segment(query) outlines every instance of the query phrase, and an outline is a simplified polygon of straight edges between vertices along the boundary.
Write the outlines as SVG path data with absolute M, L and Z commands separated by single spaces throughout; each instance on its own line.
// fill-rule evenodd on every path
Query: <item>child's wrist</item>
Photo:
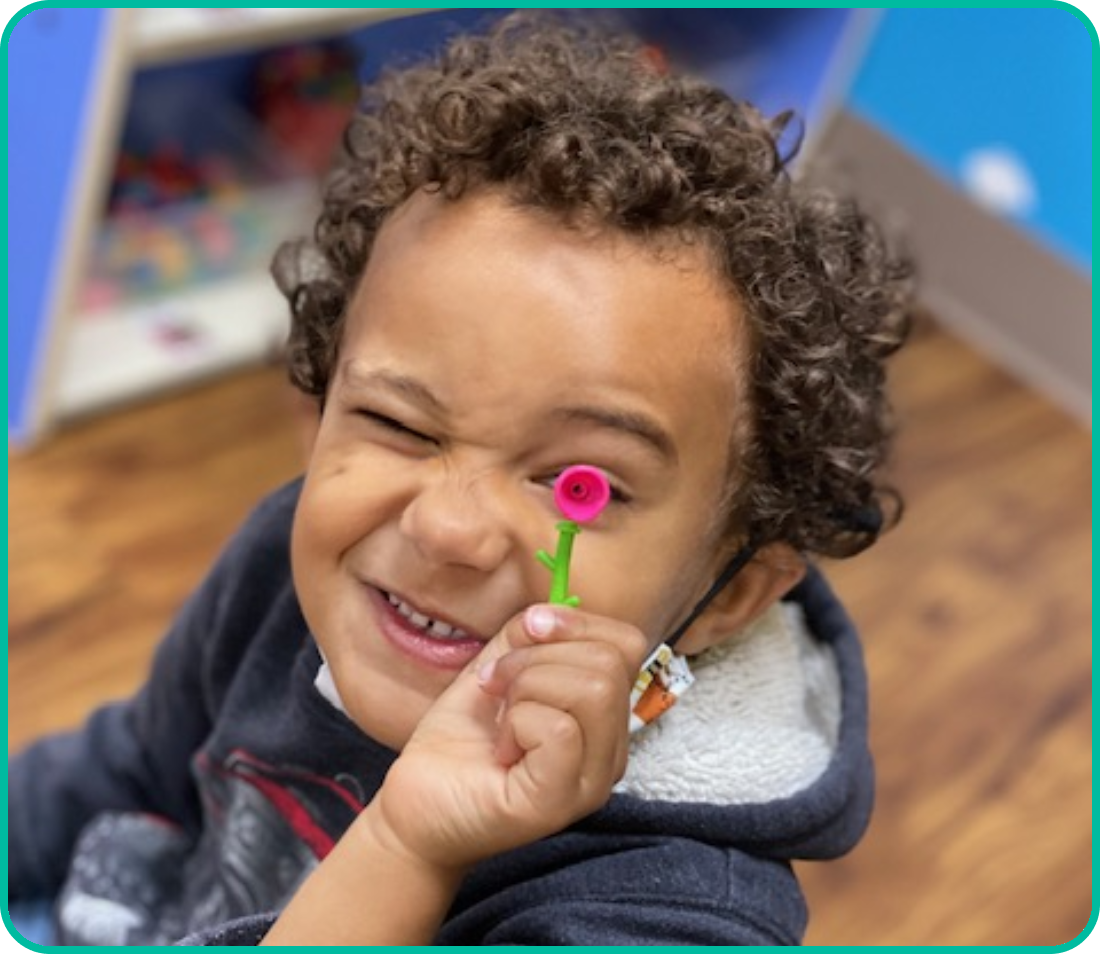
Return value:
M 430 945 L 452 904 L 465 870 L 434 863 L 409 850 L 386 823 L 381 807 L 372 803 L 356 819 L 326 858 L 299 889 L 264 940 L 264 944 L 381 945 Z
M 398 866 L 410 877 L 436 884 L 444 891 L 452 895 L 469 869 L 469 865 L 438 857 L 420 849 L 391 824 L 384 804 L 384 796 L 382 792 L 365 808 L 349 831 L 360 850 L 367 852 L 372 856 L 383 856 L 392 864 Z

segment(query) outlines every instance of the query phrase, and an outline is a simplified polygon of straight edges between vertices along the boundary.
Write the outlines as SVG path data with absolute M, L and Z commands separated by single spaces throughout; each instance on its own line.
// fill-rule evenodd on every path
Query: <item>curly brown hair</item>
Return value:
M 313 238 L 282 246 L 272 272 L 292 307 L 288 352 L 290 377 L 298 388 L 323 400 L 338 351 L 344 315 L 383 221 L 418 190 L 434 190 L 453 200 L 481 187 L 499 190 L 520 206 L 554 213 L 567 226 L 611 227 L 649 242 L 670 237 L 704 243 L 747 316 L 751 342 L 751 408 L 747 442 L 736 441 L 725 529 L 756 544 L 782 540 L 801 551 L 842 558 L 868 547 L 901 513 L 901 497 L 880 479 L 892 431 L 883 360 L 901 345 L 908 331 L 912 270 L 855 204 L 792 181 L 779 142 L 790 114 L 768 121 L 756 109 L 697 79 L 669 73 L 639 42 L 590 23 L 521 16 L 503 19 L 489 33 L 455 38 L 435 60 L 387 74 L 367 90 L 327 184 Z

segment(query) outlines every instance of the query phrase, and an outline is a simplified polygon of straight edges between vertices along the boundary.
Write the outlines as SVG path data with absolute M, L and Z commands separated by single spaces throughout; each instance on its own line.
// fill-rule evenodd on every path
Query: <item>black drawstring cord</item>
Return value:
M 716 597 L 754 556 L 757 549 L 755 543 L 750 541 L 734 555 L 711 587 L 695 606 L 686 618 L 670 637 L 664 641 L 670 648 L 674 646 Z

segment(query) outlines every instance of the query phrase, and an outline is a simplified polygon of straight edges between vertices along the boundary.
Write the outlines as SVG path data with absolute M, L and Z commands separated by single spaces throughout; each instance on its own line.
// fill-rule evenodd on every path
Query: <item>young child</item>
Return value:
M 791 183 L 776 143 L 783 127 L 701 82 L 669 74 L 638 45 L 583 28 L 522 17 L 452 43 L 437 63 L 403 69 L 371 89 L 328 184 L 314 239 L 283 248 L 274 270 L 293 312 L 289 359 L 294 382 L 322 406 L 308 473 L 261 504 L 177 619 L 137 697 L 95 713 L 80 732 L 44 740 L 10 762 L 10 900 L 56 898 L 59 935 L 69 943 L 137 943 L 744 944 L 798 944 L 807 916 L 790 861 L 841 855 L 861 837 L 872 801 L 864 677 L 856 634 L 808 556 L 844 557 L 866 548 L 897 515 L 896 498 L 878 482 L 890 428 L 882 362 L 904 339 L 909 272 L 855 207 Z M 577 463 L 598 468 L 611 482 L 612 503 L 576 540 L 570 587 L 580 607 L 546 603 L 550 574 L 534 554 L 556 542 L 555 478 Z M 696 683 L 670 711 L 630 734 L 631 689 L 643 663 L 666 640 L 693 665 Z

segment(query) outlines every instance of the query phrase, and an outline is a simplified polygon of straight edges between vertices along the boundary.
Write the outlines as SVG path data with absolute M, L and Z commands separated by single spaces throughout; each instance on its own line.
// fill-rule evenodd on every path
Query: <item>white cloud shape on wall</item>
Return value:
M 974 150 L 963 157 L 961 172 L 962 185 L 969 196 L 988 210 L 999 215 L 1021 218 L 1029 215 L 1037 209 L 1039 198 L 1035 180 L 1026 163 L 1016 152 L 1005 146 L 990 146 Z

